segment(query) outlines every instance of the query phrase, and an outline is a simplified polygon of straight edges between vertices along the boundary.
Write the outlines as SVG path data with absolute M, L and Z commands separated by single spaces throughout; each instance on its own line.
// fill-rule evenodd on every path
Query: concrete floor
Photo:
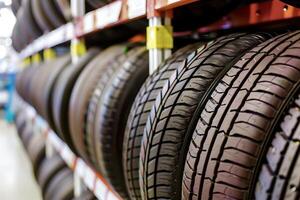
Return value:
M 42 199 L 40 190 L 33 176 L 31 164 L 28 157 L 16 132 L 15 127 L 4 122 L 0 120 L 0 200 L 38 200 Z

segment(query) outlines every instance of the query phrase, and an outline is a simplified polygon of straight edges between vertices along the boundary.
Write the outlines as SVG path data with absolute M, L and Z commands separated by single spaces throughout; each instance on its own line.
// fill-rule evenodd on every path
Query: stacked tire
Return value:
M 143 44 L 127 43 L 113 46 L 103 50 L 91 49 L 75 64 L 71 64 L 69 58 L 59 72 L 54 72 L 55 68 L 42 66 L 53 66 L 63 61 L 63 57 L 41 65 L 28 68 L 18 77 L 18 91 L 25 101 L 32 104 L 58 134 L 74 151 L 103 176 L 120 195 L 124 199 L 293 199 L 299 198 L 299 130 L 299 101 L 300 59 L 297 54 L 300 46 L 300 32 L 296 31 L 279 35 L 272 33 L 237 33 L 223 36 L 209 42 L 201 42 L 190 44 L 174 53 L 171 57 L 161 64 L 153 74 L 148 75 L 148 54 Z M 20 122 L 19 130 L 25 130 L 25 125 Z M 31 77 L 35 70 L 40 76 Z M 45 95 L 39 95 L 40 90 Z M 39 84 L 43 82 L 50 84 Z
M 40 133 L 36 133 L 35 129 L 26 118 L 26 113 L 22 112 L 17 112 L 16 119 L 16 124 L 17 130 L 23 143 L 25 148 L 32 163 L 33 167 L 33 173 L 41 189 L 43 199 L 47 200 L 51 200 L 62 199 L 69 200 L 73 199 L 80 200 L 92 200 L 96 199 L 94 195 L 89 191 L 86 191 L 76 198 L 74 196 L 74 190 L 73 173 L 68 167 L 62 159 L 58 153 L 54 152 L 54 154 L 50 156 L 46 156 L 45 148 L 44 135 Z
M 19 1 L 21 0 L 12 0 L 12 9 L 15 15 L 16 15 L 17 21 L 14 27 L 12 35 L 12 44 L 15 50 L 19 52 L 23 49 L 34 40 L 40 36 L 45 32 L 48 32 L 57 28 L 66 23 L 66 20 L 61 11 L 58 7 L 56 1 L 52 0 L 47 1 L 27 0 Z
M 119 192 L 121 196 L 126 197 L 127 193 L 123 177 L 122 162 L 122 138 L 130 108 L 139 89 L 148 75 L 148 54 L 145 47 L 141 44 L 137 43 L 127 43 L 110 47 L 104 50 L 92 48 L 73 65 L 69 55 L 59 56 L 57 59 L 28 67 L 17 76 L 17 91 L 27 103 L 31 104 L 39 114 L 47 121 L 50 126 L 69 146 L 76 153 L 101 173 L 114 187 Z M 120 111 L 122 112 L 122 116 L 116 115 Z M 113 128 L 108 123 L 114 123 Z M 95 143 L 96 139 L 100 143 Z

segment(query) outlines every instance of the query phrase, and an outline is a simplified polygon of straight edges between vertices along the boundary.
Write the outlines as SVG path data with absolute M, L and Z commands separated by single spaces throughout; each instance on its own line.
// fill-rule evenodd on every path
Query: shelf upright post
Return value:
M 79 38 L 77 32 L 82 30 L 77 30 L 82 27 L 80 23 L 81 18 L 85 15 L 85 0 L 71 0 L 71 10 L 74 24 L 75 30 L 75 37 L 72 38 L 71 43 L 71 50 L 72 62 L 75 63 L 78 61 L 79 57 L 86 53 L 85 43 L 83 38 Z
M 149 73 L 152 74 L 164 60 L 168 58 L 171 54 L 171 50 L 173 47 L 173 29 L 171 25 L 172 11 L 157 12 L 155 8 L 156 0 L 147 0 L 147 16 L 149 21 L 149 25 L 147 28 L 147 48 L 149 51 Z
M 84 39 L 78 37 L 77 35 L 78 27 L 80 27 L 80 18 L 82 18 L 85 14 L 85 0 L 71 0 L 71 9 L 75 30 L 75 37 L 72 38 L 71 43 L 71 52 L 72 62 L 73 64 L 77 63 L 80 57 L 81 56 L 86 52 Z M 75 197 L 79 197 L 86 188 L 82 180 L 76 170 L 74 170 L 74 195 Z

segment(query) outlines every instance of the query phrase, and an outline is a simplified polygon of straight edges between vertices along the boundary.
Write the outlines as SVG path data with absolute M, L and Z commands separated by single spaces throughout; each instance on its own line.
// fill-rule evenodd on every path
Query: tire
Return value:
M 70 1 L 69 1 L 53 0 L 55 4 L 58 8 L 59 12 L 63 14 L 61 15 L 63 15 L 65 20 L 68 22 L 72 20 L 72 15 L 71 10 Z
M 186 154 L 185 144 L 189 143 L 189 139 L 193 132 L 193 126 L 190 122 L 197 113 L 197 105 L 205 96 L 205 92 L 211 90 L 210 86 L 213 82 L 218 80 L 219 75 L 225 72 L 248 50 L 269 38 L 267 34 L 242 34 L 235 34 L 219 38 L 205 46 L 199 49 L 197 53 L 189 56 L 183 64 L 179 65 L 162 90 L 157 96 L 155 104 L 152 108 L 144 131 L 140 156 L 140 180 L 142 198 L 147 199 L 155 199 L 159 198 L 174 199 L 180 199 L 183 168 Z
M 14 15 L 17 16 L 17 13 L 20 7 L 21 6 L 19 1 L 17 0 L 12 0 L 11 7 L 11 9 Z
M 39 101 L 40 113 L 42 117 L 46 120 L 52 129 L 56 131 L 55 128 L 52 110 L 53 110 L 51 102 L 51 97 L 53 93 L 54 86 L 58 78 L 60 73 L 68 66 L 71 64 L 71 56 L 68 54 L 57 58 L 52 62 L 48 64 L 46 68 L 44 68 L 43 74 L 46 74 L 45 78 L 39 83 L 42 87 L 38 94 L 39 96 Z
M 109 3 L 111 1 L 107 0 L 87 0 L 87 3 L 94 9 L 96 9 L 105 5 Z
M 49 20 L 54 27 L 55 28 L 57 28 L 65 24 L 66 22 L 66 20 L 61 12 L 59 8 L 56 4 L 55 0 L 50 0 L 44 1 L 45 0 L 41 1 L 41 7 L 45 14 L 49 19 Z
M 127 118 L 132 104 L 136 95 L 148 74 L 148 54 L 145 47 L 135 47 L 126 54 L 127 59 L 125 61 L 111 78 L 103 92 L 102 96 L 99 102 L 96 114 L 95 133 L 94 147 L 96 148 L 96 152 L 98 164 L 103 176 L 109 181 L 114 188 L 123 198 L 127 198 L 127 192 L 125 184 L 122 163 L 122 152 L 123 136 L 125 129 Z
M 101 105 L 100 101 L 104 90 L 106 85 L 108 84 L 111 78 L 116 71 L 121 65 L 122 62 L 123 64 L 126 60 L 128 51 L 129 51 L 137 45 L 135 44 L 125 44 L 124 47 L 123 54 L 116 56 L 116 58 L 107 63 L 107 66 L 109 66 L 101 76 L 98 81 L 91 97 L 90 98 L 88 106 L 87 116 L 86 129 L 86 146 L 88 154 L 93 164 L 97 169 L 100 173 L 102 171 L 98 165 L 98 163 L 96 154 L 95 142 L 96 138 L 95 137 L 97 133 L 95 129 L 96 119 L 97 109 L 98 105 Z
M 126 127 L 124 135 L 123 150 L 123 164 L 125 179 L 127 190 L 131 199 L 141 199 L 139 181 L 139 173 L 138 171 L 139 167 L 139 161 L 140 147 L 144 129 L 147 121 L 147 118 L 154 103 L 156 97 L 161 90 L 163 85 L 166 83 L 171 74 L 175 72 L 178 65 L 185 60 L 186 57 L 200 46 L 200 44 L 193 44 L 179 50 L 168 59 L 151 75 L 147 79 L 141 88 L 135 99 L 128 118 Z
M 67 168 L 64 168 L 55 175 L 50 182 L 47 189 L 46 190 L 44 198 L 46 200 L 68 200 L 73 198 L 74 190 L 73 175 L 71 170 Z
M 224 199 L 228 198 L 235 199 L 253 199 L 254 191 L 264 152 L 274 129 L 279 119 L 289 103 L 290 99 L 298 89 L 300 77 L 300 60 L 298 56 L 298 51 L 300 43 L 300 32 L 292 32 L 294 33 L 285 34 L 269 40 L 257 46 L 245 54 L 226 74 L 218 84 L 210 96 L 202 105 L 199 119 L 190 144 L 184 171 L 182 198 L 199 199 L 217 198 Z
M 19 24 L 20 23 L 16 22 L 13 28 L 12 33 L 11 39 L 12 41 L 12 46 L 15 51 L 19 53 L 22 49 L 23 47 L 22 40 L 19 40 L 21 39 L 17 36 L 20 31 L 19 30 Z
M 79 62 L 74 65 L 67 66 L 61 73 L 58 78 L 54 86 L 51 102 L 53 110 L 53 116 L 56 133 L 66 142 L 73 151 L 76 151 L 73 144 L 71 138 L 68 120 L 69 106 L 70 97 L 75 83 L 78 77 L 85 66 L 89 63 L 91 59 L 99 53 L 99 49 L 90 49 L 84 56 L 80 58 Z
M 300 168 L 300 143 L 299 145 L 300 137 L 300 128 L 299 130 L 300 122 L 300 101 L 298 95 L 298 99 L 294 101 L 289 111 L 284 118 L 278 129 L 274 135 L 272 135 L 272 142 L 269 147 L 267 153 L 264 157 L 264 162 L 260 171 L 258 182 L 256 185 L 255 196 L 256 199 L 284 199 L 288 200 L 300 198 L 300 184 L 299 186 L 300 180 L 299 172 Z
M 27 42 L 30 42 L 37 38 L 43 34 L 41 27 L 40 28 L 34 18 L 31 8 L 32 7 L 31 4 L 32 4 L 31 0 L 24 0 L 23 4 L 24 10 L 24 12 L 22 16 L 21 15 L 23 21 L 25 24 L 27 28 L 27 30 L 31 37 L 31 40 Z M 20 20 L 19 16 L 18 19 L 19 20 Z M 43 0 L 42 2 L 44 2 Z
M 25 78 L 28 79 L 28 84 L 27 88 L 28 94 L 27 100 L 28 98 L 28 103 L 32 105 L 36 110 L 39 115 L 42 115 L 42 110 L 41 93 L 43 92 L 44 86 L 43 82 L 47 79 L 48 73 L 47 75 L 47 70 L 50 70 L 53 65 L 56 62 L 53 60 L 45 62 L 42 63 L 38 66 L 34 68 L 33 68 L 31 73 L 28 73 L 28 76 Z
M 33 74 L 38 70 L 40 66 L 36 65 L 32 65 L 34 66 L 28 66 L 24 71 L 21 76 L 22 76 L 22 81 L 21 92 L 20 94 L 24 100 L 30 104 L 32 104 L 32 98 L 31 81 L 33 81 L 32 77 L 32 73 Z
M 103 74 L 111 67 L 110 62 L 116 58 L 124 53 L 126 46 L 121 45 L 117 45 L 107 49 L 103 51 L 92 60 L 85 68 L 77 79 L 71 95 L 69 106 L 69 122 L 71 137 L 74 145 L 81 157 L 90 163 L 93 163 L 92 159 L 87 151 L 86 142 L 86 121 L 88 109 L 89 102 L 92 95 L 96 87 L 97 83 Z
M 21 132 L 21 137 L 20 137 L 24 146 L 26 150 L 28 150 L 29 144 L 31 139 L 33 135 L 33 128 L 31 124 L 26 123 L 25 127 L 22 133 Z
M 45 142 L 44 135 L 40 134 L 36 134 L 31 137 L 28 147 L 28 153 L 30 158 L 32 162 L 33 170 L 35 177 L 37 177 L 37 175 L 39 172 L 39 168 L 42 162 L 46 155 L 45 154 Z
M 25 114 L 22 111 L 18 110 L 15 115 L 15 122 L 18 134 L 21 136 L 22 135 L 27 123 Z
M 17 14 L 16 26 L 17 26 L 15 30 L 15 40 L 16 38 L 18 42 L 21 43 L 21 49 L 23 49 L 32 41 L 34 37 L 28 27 L 29 27 L 29 25 L 27 21 L 24 16 L 25 16 L 25 8 L 22 6 L 19 10 Z
M 48 18 L 47 14 L 46 16 L 44 10 L 42 9 L 41 2 L 40 0 L 31 0 L 31 7 L 33 14 L 34 17 L 37 23 L 42 30 L 48 32 L 54 29 L 55 28 Z
M 53 177 L 63 169 L 67 167 L 65 163 L 60 156 L 61 155 L 56 154 L 51 157 L 52 158 L 46 159 L 45 158 L 41 164 L 38 175 L 37 176 L 38 182 L 41 188 L 42 192 L 42 194 L 45 194 L 46 190 L 48 187 L 49 183 Z

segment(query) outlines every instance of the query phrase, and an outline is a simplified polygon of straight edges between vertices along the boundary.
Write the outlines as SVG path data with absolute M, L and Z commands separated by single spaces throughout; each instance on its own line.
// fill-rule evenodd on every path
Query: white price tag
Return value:
M 96 27 L 99 28 L 103 28 L 108 25 L 114 23 L 118 21 L 121 13 L 122 3 L 122 1 L 118 0 L 120 1 L 116 1 L 105 6 L 96 10 Z
M 127 5 L 128 3 L 128 18 L 131 19 L 136 17 L 141 16 L 146 14 L 146 0 L 128 0 Z
M 105 198 L 108 192 L 108 189 L 104 183 L 99 179 L 97 179 L 95 185 L 95 189 L 94 193 L 97 198 L 100 199 L 108 199 L 106 198 Z
M 94 185 L 96 177 L 95 173 L 94 172 L 91 168 L 87 167 L 85 172 L 84 181 L 89 189 L 92 190 L 94 189 Z
M 91 12 L 87 14 L 86 15 L 84 18 L 83 25 L 84 33 L 88 33 L 93 31 L 94 29 L 94 23 L 95 25 L 94 16 L 94 12 Z

